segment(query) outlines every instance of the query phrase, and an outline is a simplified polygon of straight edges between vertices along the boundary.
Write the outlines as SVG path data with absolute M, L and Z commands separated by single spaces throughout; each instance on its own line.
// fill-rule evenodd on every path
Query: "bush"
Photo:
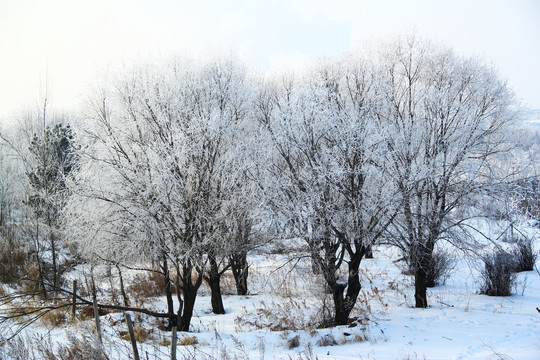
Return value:
M 453 269 L 454 261 L 453 257 L 448 252 L 440 250 L 435 250 L 432 254 L 426 270 L 426 286 L 431 288 L 440 285 L 444 285 L 450 274 Z M 403 275 L 414 275 L 419 264 L 410 254 L 402 256 L 404 257 L 394 262 L 398 262 L 405 259 L 405 265 L 399 267 Z
M 451 255 L 447 252 L 443 251 L 435 251 L 432 256 L 429 266 L 427 270 L 426 287 L 434 287 L 438 285 L 444 285 L 449 276 L 454 264 L 454 260 Z
M 481 273 L 483 283 L 480 290 L 481 294 L 485 294 L 491 296 L 510 296 L 515 285 L 516 277 L 514 272 L 516 267 L 516 262 L 513 255 L 503 251 L 498 251 L 496 253 L 484 256 L 483 260 L 484 264 L 484 268 Z
M 296 348 L 300 346 L 300 337 L 301 336 L 297 335 L 289 339 L 288 338 L 287 346 L 288 344 L 288 349 L 292 349 Z
M 317 341 L 317 345 L 320 347 L 334 346 L 338 345 L 338 342 L 337 342 L 332 334 L 327 334 L 323 336 Z
M 517 241 L 513 253 L 515 260 L 515 264 L 516 266 L 515 271 L 517 272 L 534 270 L 534 268 L 538 254 L 533 251 L 532 242 L 530 239 L 523 239 Z

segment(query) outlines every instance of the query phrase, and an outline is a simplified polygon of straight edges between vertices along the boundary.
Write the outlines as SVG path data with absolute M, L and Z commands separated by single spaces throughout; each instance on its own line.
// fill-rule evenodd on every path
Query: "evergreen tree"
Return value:
M 41 135 L 34 134 L 29 147 L 29 151 L 34 161 L 34 166 L 27 176 L 30 187 L 30 193 L 27 199 L 27 203 L 32 209 L 36 216 L 38 223 L 36 234 L 36 245 L 37 259 L 40 276 L 40 280 L 42 287 L 44 278 L 43 269 L 43 263 L 39 257 L 40 250 L 45 244 L 47 251 L 51 251 L 53 279 L 52 280 L 53 288 L 57 288 L 59 284 L 58 251 L 58 238 L 59 214 L 66 200 L 66 178 L 75 167 L 76 160 L 73 130 L 69 125 L 56 124 L 51 127 L 47 126 Z M 39 223 L 45 231 L 44 237 L 40 236 Z

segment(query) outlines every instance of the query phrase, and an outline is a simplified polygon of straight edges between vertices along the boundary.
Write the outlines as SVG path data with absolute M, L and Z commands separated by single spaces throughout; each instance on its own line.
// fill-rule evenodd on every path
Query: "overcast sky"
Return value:
M 527 107 L 540 109 L 540 0 L 393 0 L 278 0 L 272 1 L 184 0 L 85 0 L 0 0 L 0 118 L 13 119 L 21 111 L 34 105 L 40 99 L 40 91 L 47 77 L 55 108 L 69 110 L 75 109 L 85 91 L 105 69 L 151 56 L 185 52 L 192 55 L 231 50 L 250 63 L 263 70 L 305 66 L 309 61 L 321 55 L 336 55 L 367 40 L 374 40 L 413 30 L 424 37 L 442 42 L 462 54 L 479 56 L 495 66 Z

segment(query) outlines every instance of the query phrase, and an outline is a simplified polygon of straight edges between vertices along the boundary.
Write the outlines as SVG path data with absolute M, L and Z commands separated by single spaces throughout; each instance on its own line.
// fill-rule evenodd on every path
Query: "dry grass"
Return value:
M 45 312 L 41 318 L 41 322 L 46 325 L 56 327 L 67 323 L 69 318 L 67 311 L 65 308 L 60 308 L 62 309 L 57 309 Z
M 182 338 L 179 344 L 181 346 L 191 346 L 195 345 L 199 343 L 197 338 L 195 336 L 191 336 L 187 335 L 183 338 Z
M 220 281 L 220 285 L 221 291 L 223 295 L 236 295 L 237 291 L 236 290 L 236 285 L 234 277 L 231 271 L 226 271 L 221 277 Z
M 24 279 L 22 286 L 22 291 L 25 292 L 30 293 L 35 291 L 38 290 L 39 286 L 38 282 L 39 276 L 39 268 L 34 264 L 30 264 L 25 268 L 23 277 Z
M 10 307 L 7 312 L 7 317 L 14 321 L 22 324 L 32 319 L 38 319 L 43 325 L 55 327 L 67 324 L 70 318 L 68 315 L 69 308 L 65 307 L 54 309 L 43 308 L 43 304 L 36 302 L 28 302 L 25 304 L 19 304 L 19 305 Z
M 144 343 L 148 338 L 150 333 L 151 332 L 143 328 L 136 326 L 135 326 L 133 330 L 134 331 L 134 335 L 136 342 L 140 343 Z M 120 333 L 119 334 L 122 340 L 131 341 L 130 335 L 128 331 L 120 331 Z
M 141 274 L 137 274 L 133 279 L 129 288 L 129 290 L 135 299 L 142 298 L 155 297 L 163 295 L 166 287 L 164 275 L 158 273 L 150 272 L 152 273 Z
M 327 334 L 323 336 L 315 343 L 320 347 L 322 347 L 333 346 L 338 345 L 338 342 L 337 342 L 332 334 Z
M 24 305 L 20 305 L 9 307 L 7 312 L 7 316 L 9 319 L 19 323 L 26 321 L 26 317 L 30 314 L 35 314 L 39 313 L 39 306 L 32 304 L 28 304 Z
M 21 279 L 21 275 L 26 266 L 26 258 L 27 253 L 26 249 L 22 248 L 11 248 L 8 246 L 3 246 L 0 252 L 0 282 L 10 284 L 18 283 Z
M 78 306 L 77 309 L 78 318 L 83 321 L 88 321 L 86 320 L 94 319 L 94 309 L 92 305 L 87 305 L 83 306 Z M 98 310 L 99 316 L 103 316 L 113 312 L 111 311 L 106 309 L 100 308 Z
M 78 316 L 80 320 L 85 321 L 89 320 L 93 318 L 94 318 L 94 310 L 92 306 L 88 305 L 86 306 L 78 307 Z
M 140 343 L 144 343 L 148 337 L 150 333 L 149 331 L 143 328 L 136 326 L 135 325 L 134 330 L 135 340 Z
M 341 345 L 357 343 L 360 343 L 365 342 L 370 340 L 366 334 L 345 334 L 340 338 L 339 343 Z
M 319 324 L 317 318 L 306 316 L 306 313 L 310 313 L 309 309 L 310 307 L 305 300 L 296 300 L 292 298 L 288 298 L 281 303 L 272 303 L 268 305 L 263 301 L 260 302 L 260 307 L 254 310 L 249 312 L 245 309 L 235 320 L 236 325 L 240 328 L 246 326 L 258 329 L 269 329 L 273 331 L 302 330 L 316 328 Z

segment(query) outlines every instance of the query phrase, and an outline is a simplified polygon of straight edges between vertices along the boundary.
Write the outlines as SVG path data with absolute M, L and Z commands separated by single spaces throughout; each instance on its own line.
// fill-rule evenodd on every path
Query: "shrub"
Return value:
M 300 343 L 300 337 L 301 336 L 297 335 L 288 340 L 287 345 L 288 345 L 288 349 L 293 349 L 299 347 Z
M 527 271 L 533 270 L 535 265 L 538 254 L 533 250 L 532 243 L 531 239 L 522 239 L 517 241 L 514 249 L 513 250 L 513 256 L 514 254 L 516 268 L 515 269 L 516 272 Z
M 444 285 L 450 274 L 453 269 L 454 261 L 453 257 L 448 252 L 440 250 L 435 250 L 432 254 L 431 258 L 427 266 L 426 273 L 426 287 L 434 287 L 438 285 Z M 418 264 L 412 257 L 409 253 L 409 255 L 405 255 L 400 259 L 394 262 L 405 260 L 405 265 L 399 266 L 403 275 L 414 275 Z
M 515 285 L 516 277 L 514 273 L 516 266 L 516 262 L 513 255 L 503 251 L 499 251 L 495 253 L 483 256 L 484 268 L 481 272 L 482 279 L 481 294 L 485 294 L 491 296 L 510 296 Z
M 317 345 L 321 347 L 331 346 L 335 346 L 338 345 L 338 342 L 337 342 L 332 334 L 327 334 L 323 336 L 317 341 Z
M 430 263 L 427 272 L 426 287 L 434 287 L 438 285 L 444 285 L 449 276 L 454 264 L 454 260 L 451 255 L 447 252 L 443 251 L 435 251 L 432 255 Z

